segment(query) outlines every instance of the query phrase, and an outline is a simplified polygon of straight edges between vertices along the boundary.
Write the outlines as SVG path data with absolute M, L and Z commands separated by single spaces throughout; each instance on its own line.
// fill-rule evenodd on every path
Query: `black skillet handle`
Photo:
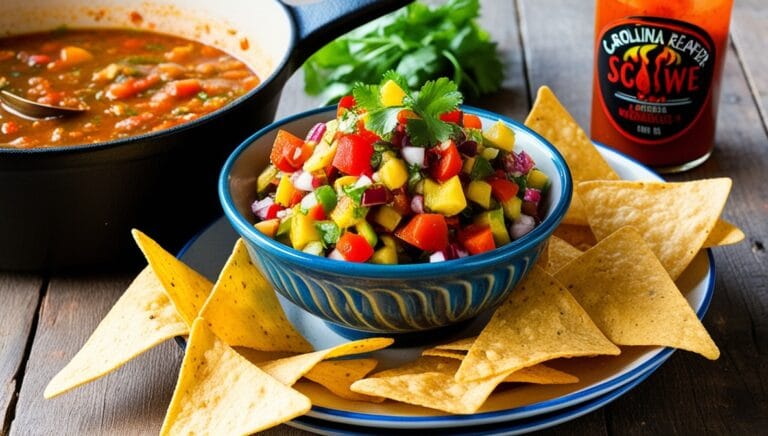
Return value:
M 297 34 L 297 39 L 293 57 L 294 67 L 298 68 L 310 55 L 334 39 L 374 19 L 396 10 L 410 3 L 413 0 L 325 0 L 316 2 L 291 5 L 285 4 L 296 24 Z

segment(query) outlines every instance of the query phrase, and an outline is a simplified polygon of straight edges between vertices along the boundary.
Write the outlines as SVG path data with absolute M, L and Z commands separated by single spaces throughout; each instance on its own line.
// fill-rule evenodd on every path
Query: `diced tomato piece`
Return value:
M 339 137 L 336 153 L 331 164 L 344 174 L 358 176 L 362 174 L 368 174 L 373 172 L 370 161 L 374 151 L 373 145 L 369 140 L 358 134 L 350 134 Z
M 300 203 L 304 195 L 305 194 L 301 191 L 295 190 L 292 194 L 289 201 L 289 207 L 292 207 Z
M 475 115 L 471 114 L 463 114 L 462 121 L 463 127 L 467 128 L 482 129 L 482 123 L 479 117 Z
M 470 254 L 478 254 L 495 249 L 496 248 L 492 232 L 489 226 L 483 226 L 471 224 L 459 232 L 458 237 L 459 241 Z
M 375 253 L 373 248 L 362 235 L 346 232 L 337 240 L 336 248 L 347 261 L 356 262 L 365 262 Z
M 444 216 L 440 214 L 423 213 L 416 215 L 403 227 L 395 231 L 395 236 L 412 245 L 422 250 L 429 252 L 433 252 L 445 249 L 448 244 L 448 227 Z
M 398 123 L 402 124 L 406 124 L 408 119 L 416 119 L 420 118 L 416 113 L 411 110 L 407 109 L 402 109 L 404 110 L 399 111 L 397 115 L 397 117 Z
M 263 219 L 268 220 L 273 219 L 277 217 L 277 212 L 284 209 L 283 207 L 275 203 L 269 206 L 265 214 L 265 218 Z
M 516 196 L 519 190 L 519 186 L 515 183 L 506 179 L 507 178 L 490 177 L 487 181 L 491 186 L 492 196 L 498 200 L 504 202 Z
M 345 113 L 348 110 L 352 109 L 356 103 L 354 97 L 351 95 L 346 95 L 340 99 L 337 108 L 337 117 L 339 117 Z
M 444 113 L 440 115 L 440 119 L 445 122 L 456 124 L 459 124 L 462 119 L 462 111 L 458 109 L 452 111 Z
M 52 61 L 50 55 L 40 54 L 29 55 L 27 62 L 28 66 L 34 66 L 45 65 Z
M 130 38 L 123 40 L 122 44 L 123 48 L 127 49 L 132 50 L 140 49 L 146 45 L 145 41 L 139 38 Z
M 168 83 L 168 90 L 169 94 L 175 97 L 180 98 L 187 98 L 197 94 L 203 89 L 198 79 L 184 79 L 182 80 L 178 80 Z
M 325 212 L 322 204 L 319 203 L 308 210 L 307 214 L 308 216 L 312 218 L 316 221 L 321 221 L 327 219 L 327 216 Z
M 274 141 L 270 157 L 271 162 L 280 170 L 286 172 L 293 172 L 299 169 L 312 153 L 312 148 L 306 144 L 304 140 L 280 128 Z
M 16 133 L 20 130 L 19 125 L 15 122 L 11 120 L 12 121 L 7 121 L 3 123 L 0 126 L 0 131 L 4 134 L 8 134 L 8 135 Z
M 440 147 L 437 149 L 438 159 L 436 163 L 431 166 L 433 178 L 442 183 L 448 180 L 459 173 L 462 169 L 463 163 L 461 156 L 453 140 L 449 140 L 447 147 Z
M 123 99 L 131 97 L 156 85 L 160 81 L 160 77 L 156 75 L 152 75 L 139 79 L 131 78 L 119 83 L 115 83 L 109 86 L 107 90 L 107 97 L 111 99 Z
M 365 128 L 364 122 L 360 121 L 358 124 L 358 130 L 357 134 L 361 136 L 365 140 L 371 144 L 381 140 L 381 137 L 375 133 Z

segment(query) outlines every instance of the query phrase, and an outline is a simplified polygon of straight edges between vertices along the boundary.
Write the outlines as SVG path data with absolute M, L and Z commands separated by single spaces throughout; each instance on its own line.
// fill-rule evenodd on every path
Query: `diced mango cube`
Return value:
M 265 235 L 269 237 L 274 238 L 278 230 L 280 223 L 280 218 L 274 218 L 272 219 L 266 220 L 258 222 L 254 225 L 255 228 Z
M 312 154 L 303 165 L 303 169 L 308 172 L 313 172 L 322 170 L 330 165 L 336 153 L 337 147 L 337 142 L 334 141 L 331 145 L 325 142 L 321 142 L 316 145 Z
M 403 216 L 394 208 L 388 205 L 382 205 L 374 213 L 371 220 L 381 226 L 389 232 L 393 232 L 400 222 Z
M 344 229 L 353 226 L 364 219 L 369 209 L 358 206 L 349 196 L 341 196 L 336 206 L 330 214 L 330 218 L 338 225 L 340 229 Z
M 371 247 L 375 247 L 378 242 L 378 237 L 373 227 L 369 222 L 365 220 L 360 220 L 355 226 L 358 235 L 363 236 Z
M 502 208 L 494 209 L 495 210 L 486 211 L 476 216 L 474 223 L 490 227 L 496 247 L 509 243 L 511 239 L 507 230 Z
M 521 216 L 522 199 L 515 196 L 501 203 L 504 212 L 504 216 L 511 221 L 517 220 Z
M 273 165 L 271 164 L 261 172 L 257 179 L 257 192 L 260 193 L 266 190 L 278 176 L 279 170 Z
M 280 179 L 278 186 L 275 193 L 275 201 L 276 203 L 285 207 L 289 207 L 293 198 L 295 193 L 298 191 L 293 185 L 290 179 L 290 176 L 286 174 L 283 174 Z
M 515 142 L 515 137 L 514 132 L 507 124 L 500 120 L 497 121 L 486 130 L 483 133 L 483 137 L 487 145 L 509 152 L 513 150 Z
M 490 209 L 492 189 L 490 184 L 481 180 L 473 180 L 468 185 L 466 195 L 468 199 L 476 203 L 486 209 Z
M 408 181 L 409 176 L 407 167 L 405 163 L 402 159 L 394 158 L 386 161 L 379 170 L 379 177 L 381 181 L 388 189 L 393 190 L 400 188 Z
M 403 106 L 403 100 L 406 95 L 404 91 L 397 83 L 392 80 L 387 80 L 381 87 L 380 91 L 381 101 L 382 105 L 386 107 L 399 106 Z
M 293 249 L 301 250 L 310 242 L 320 240 L 320 236 L 315 226 L 315 219 L 301 213 L 294 213 L 292 217 L 292 221 L 289 236 Z
M 459 177 L 456 175 L 445 182 L 441 184 L 428 178 L 424 180 L 424 195 L 425 207 L 429 210 L 448 216 L 452 216 L 457 214 L 467 207 L 467 203 Z
M 370 262 L 376 264 L 397 264 L 398 262 L 397 249 L 393 246 L 389 246 L 385 245 L 374 252 L 374 253 L 370 259 Z
M 471 174 L 473 168 L 475 164 L 475 157 L 469 157 L 464 160 L 462 168 L 462 172 L 466 174 Z
M 355 184 L 359 177 L 353 176 L 343 176 L 338 178 L 334 182 L 334 190 L 338 193 L 343 192 L 343 188 L 350 185 Z
M 549 179 L 547 175 L 541 171 L 537 169 L 532 169 L 529 173 L 527 177 L 527 187 L 542 190 L 549 184 Z

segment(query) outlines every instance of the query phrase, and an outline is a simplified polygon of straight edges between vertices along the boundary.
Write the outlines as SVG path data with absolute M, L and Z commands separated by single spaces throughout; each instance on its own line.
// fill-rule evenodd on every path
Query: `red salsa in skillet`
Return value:
M 113 29 L 61 29 L 49 32 L 0 38 L 0 88 L 36 102 L 57 106 L 87 108 L 83 114 L 62 118 L 36 120 L 25 118 L 0 106 L 0 144 L 7 147 L 28 148 L 85 144 L 117 139 L 165 129 L 197 118 L 220 108 L 258 85 L 259 79 L 244 63 L 216 48 L 174 36 L 144 31 Z

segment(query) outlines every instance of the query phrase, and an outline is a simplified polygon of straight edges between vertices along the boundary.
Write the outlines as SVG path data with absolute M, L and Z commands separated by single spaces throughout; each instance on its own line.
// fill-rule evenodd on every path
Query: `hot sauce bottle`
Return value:
M 708 158 L 713 149 L 720 82 L 726 52 L 732 0 L 597 0 L 595 26 L 595 58 L 593 80 L 591 135 L 594 140 L 615 148 L 662 172 L 684 171 L 700 164 Z

